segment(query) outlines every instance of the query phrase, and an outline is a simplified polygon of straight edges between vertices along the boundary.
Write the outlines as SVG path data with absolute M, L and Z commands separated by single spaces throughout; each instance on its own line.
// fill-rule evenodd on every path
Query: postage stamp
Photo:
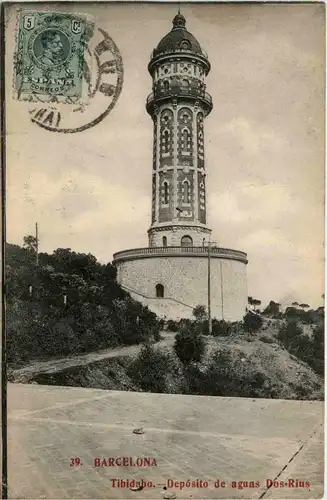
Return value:
M 84 131 L 96 125 L 106 118 L 115 106 L 122 91 L 124 79 L 124 70 L 122 56 L 116 44 L 106 31 L 99 27 L 94 27 L 92 37 L 88 37 L 85 43 L 83 77 L 83 97 L 77 101 L 75 106 L 67 106 L 61 102 L 58 96 L 53 96 L 50 103 L 46 96 L 37 95 L 37 102 L 31 103 L 29 111 L 31 121 L 45 130 L 62 133 L 74 133 Z
M 89 35 L 89 24 L 85 18 L 67 13 L 24 11 L 19 14 L 18 37 L 15 58 L 14 84 L 17 98 L 20 100 L 37 101 L 37 96 L 46 96 L 49 103 L 54 97 L 65 103 L 75 103 L 82 95 L 85 42 Z

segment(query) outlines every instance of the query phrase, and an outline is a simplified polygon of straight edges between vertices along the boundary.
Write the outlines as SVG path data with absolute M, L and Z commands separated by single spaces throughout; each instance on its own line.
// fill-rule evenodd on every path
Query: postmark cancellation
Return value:
M 24 11 L 19 13 L 18 20 L 18 32 L 16 50 L 14 58 L 14 87 L 16 98 L 36 103 L 40 99 L 50 101 L 54 99 L 63 103 L 76 103 L 83 95 L 83 73 L 85 44 L 92 34 L 92 24 L 84 16 L 67 13 Z

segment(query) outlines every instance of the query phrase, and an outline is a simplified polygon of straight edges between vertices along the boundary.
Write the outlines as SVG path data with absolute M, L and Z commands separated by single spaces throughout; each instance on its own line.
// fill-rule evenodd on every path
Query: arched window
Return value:
M 183 79 L 181 83 L 182 90 L 185 92 L 187 92 L 189 89 L 189 81 L 187 79 Z
M 187 235 L 188 236 L 183 236 L 181 239 L 181 246 L 184 247 L 188 247 L 193 246 L 193 241 L 191 237 Z
M 163 247 L 167 247 L 167 237 L 165 236 L 164 235 L 162 239 Z
M 169 89 L 169 83 L 166 79 L 163 84 L 165 94 L 166 93 L 168 93 Z
M 182 133 L 184 145 L 186 150 L 187 149 L 188 149 L 189 130 L 185 128 Z
M 169 151 L 169 132 L 168 130 L 164 130 L 163 133 L 163 151 L 164 153 L 168 153 Z
M 163 298 L 164 296 L 164 286 L 161 284 L 157 284 L 156 287 L 156 297 L 159 298 Z
M 190 202 L 190 186 L 188 181 L 186 179 L 183 183 L 183 203 L 189 204 Z
M 164 204 L 168 204 L 169 200 L 169 188 L 168 183 L 166 180 L 163 184 L 163 200 Z

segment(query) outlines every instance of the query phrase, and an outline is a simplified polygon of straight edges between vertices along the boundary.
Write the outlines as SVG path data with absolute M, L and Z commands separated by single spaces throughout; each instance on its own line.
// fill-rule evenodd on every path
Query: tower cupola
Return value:
M 169 33 L 161 39 L 157 47 L 153 52 L 154 57 L 168 52 L 179 51 L 177 52 L 185 51 L 192 52 L 196 54 L 206 56 L 205 52 L 202 50 L 200 45 L 196 38 L 186 29 L 186 19 L 182 14 L 178 13 L 174 18 L 172 22 L 173 23 L 173 27 Z

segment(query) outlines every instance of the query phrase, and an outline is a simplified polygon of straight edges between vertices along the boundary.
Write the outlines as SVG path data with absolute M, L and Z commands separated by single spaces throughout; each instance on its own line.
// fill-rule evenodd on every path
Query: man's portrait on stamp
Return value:
M 320 499 L 324 490 L 325 287 L 324 282 L 325 51 L 326 35 L 325 4 L 318 2 L 77 2 L 5 3 L 5 107 L 6 239 L 4 243 L 6 415 L 2 498 L 7 499 L 191 500 Z
M 47 29 L 40 33 L 36 38 L 34 42 L 33 50 L 36 60 L 42 65 L 50 67 L 61 64 L 68 58 L 70 50 L 70 44 L 66 35 L 59 30 Z

